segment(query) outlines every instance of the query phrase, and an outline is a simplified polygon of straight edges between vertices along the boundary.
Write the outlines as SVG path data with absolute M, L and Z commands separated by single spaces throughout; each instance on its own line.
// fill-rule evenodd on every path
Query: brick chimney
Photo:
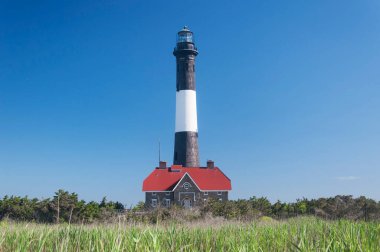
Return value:
M 159 164 L 159 168 L 162 169 L 166 169 L 166 164 L 168 163 L 164 161 L 160 161 Z
M 207 168 L 212 169 L 214 168 L 214 161 L 210 160 L 208 160 L 207 163 Z

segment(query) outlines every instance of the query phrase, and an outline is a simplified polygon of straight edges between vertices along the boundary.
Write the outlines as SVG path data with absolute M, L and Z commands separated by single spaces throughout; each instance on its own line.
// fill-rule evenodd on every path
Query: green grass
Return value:
M 334 221 L 325 221 L 312 218 L 300 218 L 281 222 L 273 221 L 260 221 L 252 223 L 224 222 L 217 224 L 213 223 L 208 226 L 207 222 L 195 224 L 162 224 L 155 226 L 131 225 L 127 224 L 103 225 L 43 225 L 37 224 L 4 222 L 0 223 L 0 251 L 133 251 L 380 251 L 380 223 L 370 222 Z

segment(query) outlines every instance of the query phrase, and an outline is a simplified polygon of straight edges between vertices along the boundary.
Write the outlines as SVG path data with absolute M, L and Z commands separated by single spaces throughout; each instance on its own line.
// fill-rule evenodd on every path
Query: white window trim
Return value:
M 190 199 L 189 200 L 190 206 L 188 207 L 192 208 L 194 205 L 194 201 Z M 184 201 L 185 199 L 181 201 L 182 204 L 180 205 L 184 206 Z
M 170 196 L 170 192 L 166 192 L 165 194 L 166 196 Z
M 208 191 L 205 191 L 204 194 L 204 196 L 207 196 L 208 195 Z
M 165 203 L 166 207 L 170 207 L 171 203 L 171 200 L 169 199 L 165 199 Z
M 157 207 L 157 199 L 152 199 L 151 206 L 153 207 Z
M 190 189 L 192 187 L 190 183 L 189 182 L 185 182 L 183 185 L 183 188 L 186 190 Z

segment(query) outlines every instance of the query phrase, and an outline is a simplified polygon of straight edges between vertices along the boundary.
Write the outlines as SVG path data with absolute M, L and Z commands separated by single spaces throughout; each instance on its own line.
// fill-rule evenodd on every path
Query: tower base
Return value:
M 198 132 L 183 131 L 185 132 L 175 132 L 175 136 L 174 159 L 173 164 L 177 165 L 181 165 L 184 167 L 200 167 L 199 161 L 198 142 Z

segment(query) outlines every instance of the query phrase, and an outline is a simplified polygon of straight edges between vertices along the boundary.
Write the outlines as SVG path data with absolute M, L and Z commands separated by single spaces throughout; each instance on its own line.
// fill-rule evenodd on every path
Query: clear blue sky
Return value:
M 200 155 L 202 163 L 211 158 L 232 180 L 231 198 L 247 198 L 253 195 L 266 196 L 271 200 L 291 201 L 304 196 L 310 198 L 341 194 L 364 195 L 380 201 L 380 1 L 368 1 L 105 1 L 12 1 L 0 2 L 0 195 L 25 195 L 42 198 L 50 197 L 59 188 L 76 192 L 86 200 L 101 200 L 102 196 L 131 205 L 145 198 L 141 190 L 143 180 L 158 163 L 158 138 L 162 146 L 162 158 L 171 163 L 173 150 L 175 102 L 175 59 L 172 54 L 177 31 L 187 24 L 194 33 L 199 53 L 196 64 Z

